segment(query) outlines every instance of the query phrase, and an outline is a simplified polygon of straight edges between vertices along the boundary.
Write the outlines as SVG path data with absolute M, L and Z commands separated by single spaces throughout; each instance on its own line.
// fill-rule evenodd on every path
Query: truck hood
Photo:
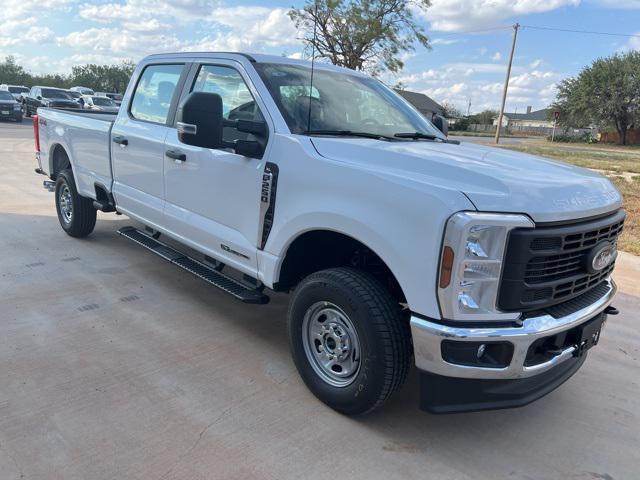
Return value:
M 459 145 L 427 141 L 386 141 L 356 138 L 313 137 L 312 142 L 319 154 L 328 159 L 356 165 L 361 168 L 386 174 L 405 177 L 442 188 L 456 189 L 466 195 L 479 211 L 521 213 L 527 214 L 536 222 L 554 222 L 591 217 L 612 211 L 622 206 L 622 197 L 608 179 L 592 171 L 541 157 L 463 142 Z

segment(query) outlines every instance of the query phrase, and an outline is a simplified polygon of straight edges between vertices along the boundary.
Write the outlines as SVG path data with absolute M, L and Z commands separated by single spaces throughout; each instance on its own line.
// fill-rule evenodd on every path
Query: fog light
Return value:
M 514 347 L 510 342 L 475 342 L 465 341 L 443 340 L 441 346 L 441 352 L 443 360 L 451 364 L 489 368 L 505 368 L 509 366 L 513 357 Z

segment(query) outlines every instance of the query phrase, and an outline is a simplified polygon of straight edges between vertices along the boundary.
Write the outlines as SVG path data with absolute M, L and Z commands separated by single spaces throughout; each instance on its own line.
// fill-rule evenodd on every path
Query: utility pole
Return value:
M 498 123 L 496 131 L 495 139 L 495 143 L 498 144 L 499 143 L 502 124 L 507 95 L 511 72 L 514 53 L 516 44 L 517 36 L 520 26 L 517 22 L 513 27 L 514 31 L 513 34 L 512 45 L 509 58 L 507 71 L 502 100 L 500 112 L 498 119 Z

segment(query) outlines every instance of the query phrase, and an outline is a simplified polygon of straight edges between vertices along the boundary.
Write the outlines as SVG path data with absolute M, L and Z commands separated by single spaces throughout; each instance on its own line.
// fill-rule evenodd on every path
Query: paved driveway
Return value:
M 3 170 L 0 180 L 0 470 L 0 479 L 268 479 L 428 479 L 639 479 L 640 415 L 638 297 L 621 293 L 615 303 L 623 314 L 610 318 L 600 345 L 592 351 L 581 371 L 557 391 L 522 409 L 436 417 L 418 411 L 415 371 L 405 388 L 381 412 L 359 419 L 344 418 L 317 401 L 302 384 L 288 355 L 285 328 L 286 296 L 277 295 L 264 307 L 241 304 L 116 235 L 118 228 L 129 223 L 126 218 L 100 214 L 96 233 L 84 240 L 70 239 L 58 227 L 52 194 L 41 189 L 42 177 L 35 174 L 30 126 L 27 122 L 22 126 L 0 122 L 0 152 Z

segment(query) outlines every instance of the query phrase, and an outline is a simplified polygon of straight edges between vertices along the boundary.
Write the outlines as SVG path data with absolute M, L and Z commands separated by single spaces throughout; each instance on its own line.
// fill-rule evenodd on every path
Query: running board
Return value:
M 128 226 L 117 230 L 119 234 L 146 248 L 156 254 L 173 264 L 178 266 L 245 303 L 260 304 L 265 304 L 269 302 L 269 297 L 258 290 L 247 287 L 240 282 L 170 247 L 133 227 Z

